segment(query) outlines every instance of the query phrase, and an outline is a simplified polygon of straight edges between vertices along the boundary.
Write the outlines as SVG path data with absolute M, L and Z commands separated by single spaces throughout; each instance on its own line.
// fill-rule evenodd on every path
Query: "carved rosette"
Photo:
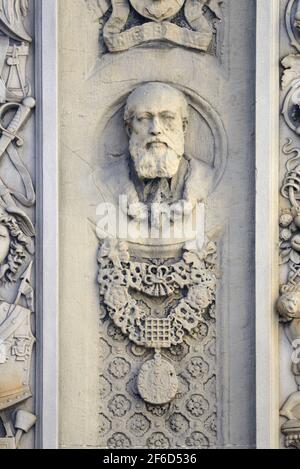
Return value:
M 5 173 L 0 171 L 0 285 L 2 296 L 0 304 L 0 417 L 6 434 L 0 434 L 0 448 L 18 449 L 23 434 L 29 432 L 37 419 L 32 413 L 19 407 L 32 396 L 31 381 L 31 365 L 32 353 L 35 340 L 32 331 L 31 315 L 34 310 L 34 292 L 31 281 L 34 251 L 35 228 L 27 212 L 35 203 L 35 192 L 31 176 L 22 158 L 22 131 L 26 125 L 35 107 L 35 101 L 31 94 L 31 86 L 26 75 L 26 66 L 30 51 L 31 38 L 27 32 L 24 23 L 30 3 L 28 0 L 0 0 L 0 46 L 1 50 L 0 73 L 0 166 L 5 159 L 10 166 L 11 174 L 15 176 L 15 186 L 6 182 Z M 10 298 L 15 294 L 13 303 L 3 300 L 3 296 Z M 18 185 L 20 179 L 24 187 L 21 191 Z
M 131 261 L 126 243 L 115 240 L 106 240 L 100 249 L 98 259 L 100 268 L 99 279 L 101 303 L 105 305 L 107 312 L 117 327 L 137 345 L 149 348 L 168 348 L 172 345 L 178 345 L 182 343 L 185 336 L 198 326 L 207 309 L 212 305 L 215 299 L 216 278 L 211 265 L 209 269 L 203 258 L 203 253 L 185 251 L 182 260 L 168 264 L 158 265 L 151 262 L 143 262 Z M 139 292 L 148 297 L 163 298 L 173 296 L 178 298 L 176 307 L 172 306 L 164 319 L 151 315 L 142 302 L 134 297 L 134 292 Z M 154 332 L 156 327 L 165 329 L 164 339 L 155 339 Z

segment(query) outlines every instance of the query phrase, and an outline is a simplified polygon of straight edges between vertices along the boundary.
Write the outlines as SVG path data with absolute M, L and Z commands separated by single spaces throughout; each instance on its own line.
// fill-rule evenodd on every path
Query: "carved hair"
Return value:
M 10 237 L 10 247 L 8 255 L 5 261 L 7 269 L 6 269 L 2 279 L 0 280 L 4 283 L 13 283 L 16 279 L 16 275 L 20 266 L 23 264 L 26 257 L 26 253 L 28 246 L 29 239 L 23 232 L 20 228 L 15 218 L 4 214 L 0 214 L 0 224 L 4 226 L 8 229 Z
M 188 124 L 189 108 L 187 100 L 184 94 L 176 88 L 172 86 L 165 83 L 157 82 L 150 82 L 140 86 L 133 91 L 129 96 L 126 105 L 124 113 L 124 119 L 126 127 L 129 128 L 131 124 L 133 118 L 135 114 L 136 105 L 136 101 L 141 98 L 141 92 L 150 93 L 153 91 L 158 91 L 158 90 L 162 93 L 167 92 L 172 93 L 177 96 L 180 104 L 180 110 L 184 127 L 186 128 L 187 124 Z

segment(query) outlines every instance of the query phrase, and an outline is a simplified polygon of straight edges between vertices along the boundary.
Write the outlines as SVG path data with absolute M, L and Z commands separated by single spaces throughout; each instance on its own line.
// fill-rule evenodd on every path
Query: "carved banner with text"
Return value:
M 100 38 L 102 53 L 126 51 L 131 48 L 146 44 L 156 46 L 162 43 L 166 46 L 170 45 L 181 46 L 200 51 L 213 53 L 216 49 L 218 24 L 223 17 L 221 7 L 223 0 L 172 0 L 160 0 L 159 2 L 151 0 L 86 0 L 95 17 L 100 20 Z

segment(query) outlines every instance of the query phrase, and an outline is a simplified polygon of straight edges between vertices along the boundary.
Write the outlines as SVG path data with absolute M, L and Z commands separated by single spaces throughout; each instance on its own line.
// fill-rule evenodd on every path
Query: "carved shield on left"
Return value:
M 31 314 L 30 310 L 22 307 L 13 305 L 3 302 L 0 306 L 0 411 L 19 403 L 31 397 L 30 380 L 30 370 L 32 350 L 35 339 L 32 333 L 30 320 Z

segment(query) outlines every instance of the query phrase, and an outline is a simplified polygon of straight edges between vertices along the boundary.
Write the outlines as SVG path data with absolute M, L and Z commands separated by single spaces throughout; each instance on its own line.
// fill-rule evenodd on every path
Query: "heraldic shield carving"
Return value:
M 222 7 L 223 0 L 130 0 L 86 0 L 88 6 L 100 23 L 100 38 L 102 53 L 125 51 L 142 45 L 157 46 L 162 43 L 166 46 L 174 45 L 204 52 L 214 53 L 218 34 L 218 28 L 223 18 Z

